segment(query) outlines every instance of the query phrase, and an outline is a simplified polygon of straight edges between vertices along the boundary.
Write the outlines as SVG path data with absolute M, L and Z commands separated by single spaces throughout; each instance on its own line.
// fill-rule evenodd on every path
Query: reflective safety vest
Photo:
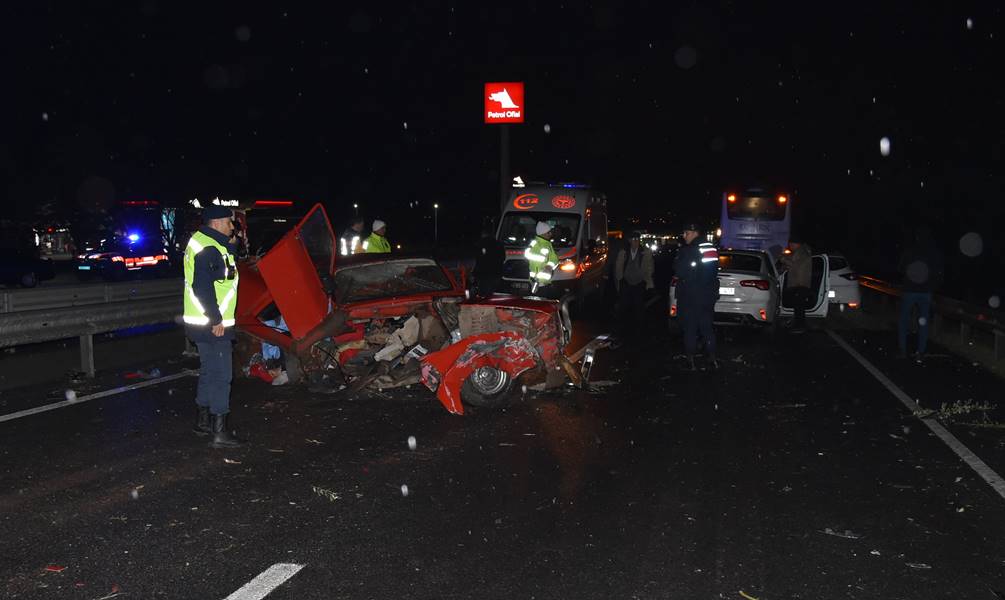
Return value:
M 549 284 L 552 278 L 552 273 L 557 266 L 558 262 L 558 257 L 550 241 L 540 236 L 536 236 L 525 250 L 524 255 L 528 262 L 531 281 L 536 281 L 541 285 Z
M 376 233 L 372 233 L 363 243 L 363 248 L 366 253 L 390 253 L 391 249 L 390 244 L 386 237 L 384 237 Z
M 239 279 L 234 255 L 223 245 L 204 233 L 197 231 L 190 240 L 184 253 L 184 306 L 183 319 L 185 323 L 193 325 L 209 325 L 209 319 L 201 302 L 195 293 L 193 287 L 196 255 L 207 247 L 214 247 L 219 251 L 224 262 L 224 278 L 214 281 L 215 295 L 219 312 L 222 317 L 222 324 L 227 328 L 235 325 L 236 299 Z
M 360 245 L 361 239 L 359 235 L 354 233 L 351 237 L 347 234 L 340 238 L 340 254 L 344 256 L 353 255 L 357 253 L 361 247 Z

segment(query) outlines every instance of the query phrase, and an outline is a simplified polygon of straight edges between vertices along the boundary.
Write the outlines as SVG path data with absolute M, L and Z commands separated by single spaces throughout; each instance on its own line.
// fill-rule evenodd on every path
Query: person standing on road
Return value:
M 550 241 L 553 234 L 553 227 L 545 221 L 537 222 L 535 230 L 536 236 L 525 250 L 524 255 L 528 262 L 531 291 L 536 292 L 537 288 L 550 284 L 552 279 L 553 273 L 558 263 L 558 257 Z
M 791 300 L 794 312 L 794 316 L 791 333 L 801 334 L 805 332 L 806 322 L 805 314 L 811 303 L 813 294 L 811 290 L 812 278 L 812 250 L 808 245 L 795 238 L 790 244 L 791 253 L 782 255 L 780 261 L 787 269 L 785 280 L 785 293 Z
M 391 249 L 390 244 L 386 237 L 386 225 L 383 221 L 378 219 L 373 222 L 372 231 L 371 235 L 363 242 L 363 248 L 366 253 L 390 253 Z
M 632 232 L 628 247 L 620 250 L 616 259 L 615 274 L 615 288 L 619 295 L 619 303 L 622 334 L 626 340 L 630 338 L 637 338 L 645 331 L 641 328 L 645 311 L 645 293 L 654 288 L 653 276 L 654 272 L 654 263 L 651 251 L 641 244 L 639 232 Z
M 475 280 L 475 286 L 476 294 L 481 297 L 490 297 L 500 286 L 502 279 L 502 274 L 505 258 L 505 250 L 503 244 L 494 236 L 492 227 L 486 226 L 483 230 L 476 255 L 473 273 Z
M 349 227 L 345 229 L 340 238 L 340 255 L 345 256 L 354 255 L 360 251 L 362 242 L 362 232 L 364 228 L 364 219 L 360 217 L 354 217 L 350 223 Z
M 904 251 L 900 260 L 899 269 L 902 276 L 901 310 L 898 326 L 898 339 L 899 357 L 904 358 L 908 357 L 907 346 L 907 335 L 910 328 L 911 313 L 916 305 L 918 309 L 918 332 L 916 361 L 922 363 L 927 349 L 928 327 L 933 293 L 941 285 L 944 274 L 944 258 L 932 238 L 931 231 L 926 227 L 919 227 L 915 233 L 914 243 Z
M 191 236 L 184 254 L 184 309 L 183 318 L 187 335 L 197 346 L 200 358 L 200 372 L 196 399 L 197 418 L 194 430 L 199 435 L 212 434 L 211 448 L 233 448 L 243 444 L 227 427 L 232 376 L 232 346 L 234 338 L 235 312 L 237 301 L 238 277 L 234 248 L 230 241 L 234 228 L 232 209 L 212 204 L 203 210 L 204 225 Z
M 677 309 L 683 332 L 685 351 L 687 355 L 688 367 L 692 371 L 696 370 L 695 357 L 699 336 L 704 342 L 709 367 L 716 370 L 719 366 L 716 357 L 716 338 L 713 324 L 715 304 L 719 296 L 718 273 L 718 252 L 710 242 L 698 242 L 703 227 L 693 222 L 684 226 L 683 238 L 685 243 L 679 250 L 674 263 L 674 275 L 677 280 L 676 293 Z

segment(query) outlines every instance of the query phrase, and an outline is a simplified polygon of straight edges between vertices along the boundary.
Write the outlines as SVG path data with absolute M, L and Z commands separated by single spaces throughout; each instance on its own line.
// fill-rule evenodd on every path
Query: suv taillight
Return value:
M 675 288 L 678 282 L 678 278 L 679 277 L 676 276 L 672 277 L 670 285 Z
M 743 280 L 739 283 L 743 287 L 753 287 L 763 291 L 768 291 L 770 288 L 770 283 L 766 280 Z

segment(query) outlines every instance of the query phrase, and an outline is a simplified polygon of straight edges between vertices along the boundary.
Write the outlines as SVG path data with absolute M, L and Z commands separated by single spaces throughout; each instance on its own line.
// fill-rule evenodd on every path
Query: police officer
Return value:
M 718 368 L 716 357 L 716 339 L 713 325 L 714 307 L 718 297 L 718 252 L 710 242 L 698 242 L 703 228 L 696 223 L 692 222 L 684 226 L 683 238 L 685 243 L 680 249 L 674 263 L 674 274 L 677 279 L 676 292 L 677 309 L 683 332 L 685 349 L 690 370 L 696 370 L 694 359 L 699 336 L 703 338 L 710 368 Z
M 373 222 L 372 231 L 371 235 L 363 242 L 363 248 L 366 253 L 390 253 L 391 249 L 390 244 L 386 237 L 386 225 L 383 221 L 378 219 Z
M 351 220 L 349 228 L 345 229 L 340 238 L 340 254 L 346 256 L 355 254 L 361 250 L 362 246 L 362 234 L 364 227 L 364 219 L 360 217 L 356 217 Z
M 535 230 L 536 236 L 525 250 L 524 255 L 528 262 L 530 280 L 532 293 L 536 292 L 539 287 L 547 285 L 551 283 L 553 271 L 557 267 L 558 259 L 550 240 L 553 234 L 553 227 L 545 221 L 537 222 Z
M 211 448 L 231 448 L 243 444 L 227 427 L 232 373 L 232 345 L 234 337 L 235 309 L 237 302 L 238 278 L 234 248 L 230 241 L 234 228 L 232 209 L 211 204 L 203 210 L 204 225 L 192 235 L 184 254 L 183 318 L 187 335 L 198 347 L 201 365 L 196 399 L 197 418 L 194 430 L 199 435 L 212 434 Z

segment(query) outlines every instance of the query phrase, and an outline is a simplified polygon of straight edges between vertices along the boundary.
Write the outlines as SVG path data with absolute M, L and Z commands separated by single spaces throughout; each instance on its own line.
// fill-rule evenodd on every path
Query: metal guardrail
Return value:
M 180 279 L 158 281 L 99 284 L 10 292 L 4 293 L 0 302 L 0 348 L 79 337 L 81 356 L 81 370 L 91 377 L 95 375 L 93 335 L 134 327 L 174 322 L 182 312 L 182 284 Z
M 975 328 L 988 333 L 993 337 L 992 354 L 995 361 L 1001 360 L 1005 355 L 1005 325 L 1000 316 L 990 312 L 986 308 L 936 294 L 933 298 L 933 316 L 931 326 L 933 336 L 938 334 L 941 327 L 941 319 L 949 320 L 958 323 L 961 343 L 967 344 L 972 341 Z M 883 294 L 888 297 L 901 297 L 901 290 L 899 286 L 876 278 L 859 275 L 859 281 L 861 286 Z
M 162 280 L 83 284 L 72 286 L 58 286 L 21 290 L 0 291 L 0 314 L 57 309 L 82 306 L 88 306 L 136 300 L 147 300 L 170 297 L 180 297 L 182 289 L 182 279 L 175 278 Z

